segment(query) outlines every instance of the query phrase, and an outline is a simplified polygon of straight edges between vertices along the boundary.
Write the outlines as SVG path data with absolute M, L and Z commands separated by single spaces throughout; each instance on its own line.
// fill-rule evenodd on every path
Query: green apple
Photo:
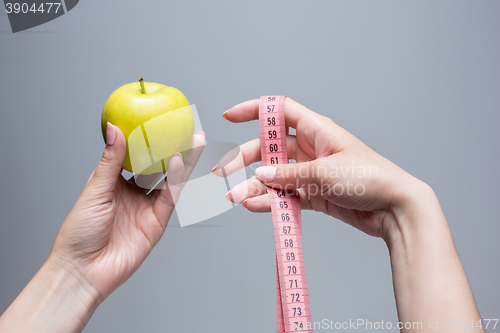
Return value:
M 106 127 L 108 122 L 120 128 L 127 141 L 127 152 L 123 168 L 130 172 L 147 175 L 159 172 L 166 172 L 169 160 L 175 153 L 180 152 L 185 158 L 190 148 L 194 130 L 194 123 L 192 111 L 189 102 L 182 92 L 175 88 L 152 82 L 144 82 L 142 78 L 139 82 L 130 83 L 122 86 L 112 93 L 105 104 L 102 115 L 102 127 L 103 137 L 106 138 Z

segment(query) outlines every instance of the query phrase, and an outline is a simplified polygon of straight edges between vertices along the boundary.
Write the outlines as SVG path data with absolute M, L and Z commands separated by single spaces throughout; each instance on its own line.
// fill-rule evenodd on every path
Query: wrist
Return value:
M 0 331 L 15 332 L 48 332 L 52 333 L 63 332 L 81 332 L 99 304 L 101 299 L 98 292 L 75 270 L 62 264 L 51 254 L 46 262 L 0 318 Z
M 50 321 L 58 321 L 53 325 L 49 327 L 59 327 L 70 328 L 70 331 L 82 331 L 101 302 L 100 293 L 71 265 L 67 265 L 50 256 L 44 264 L 36 275 L 35 278 L 43 289 L 45 296 L 40 304 L 40 311 L 43 311 L 51 317 Z
M 428 185 L 415 179 L 414 186 L 408 186 L 408 191 L 401 195 L 391 209 L 394 223 L 388 223 L 390 231 L 386 233 L 385 240 L 389 249 L 393 280 L 399 319 L 403 322 L 425 322 L 432 318 L 439 322 L 451 318 L 463 318 L 477 322 L 480 318 L 462 265 L 454 244 L 452 235 L 445 217 L 435 193 Z
M 393 202 L 389 209 L 388 215 L 391 216 L 391 223 L 388 224 L 383 237 L 388 247 L 391 254 L 395 251 L 406 249 L 409 245 L 422 244 L 430 240 L 436 240 L 436 237 L 451 237 L 447 223 L 436 194 L 430 186 L 412 176 L 404 185 L 398 187 L 398 189 L 395 193 Z

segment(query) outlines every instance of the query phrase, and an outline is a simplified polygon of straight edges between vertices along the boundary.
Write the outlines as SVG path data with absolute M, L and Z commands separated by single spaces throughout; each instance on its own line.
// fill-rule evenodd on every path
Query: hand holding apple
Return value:
M 181 154 L 176 154 L 168 161 L 168 172 L 165 189 L 152 191 L 148 196 L 138 187 L 120 175 L 126 156 L 126 139 L 120 128 L 107 122 L 104 129 L 107 144 L 100 162 L 88 181 L 82 193 L 61 227 L 46 262 L 0 318 L 0 332 L 81 332 L 98 305 L 136 271 L 162 236 L 175 206 L 175 198 L 179 196 L 185 182 L 189 177 L 202 151 L 205 135 L 201 132 L 192 136 L 192 146 L 200 149 L 191 149 L 184 159 Z

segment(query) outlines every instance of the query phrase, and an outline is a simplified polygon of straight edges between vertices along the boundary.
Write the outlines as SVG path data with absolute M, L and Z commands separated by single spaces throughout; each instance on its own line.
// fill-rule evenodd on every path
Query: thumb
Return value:
M 94 174 L 90 182 L 90 185 L 99 187 L 101 192 L 112 192 L 116 185 L 117 179 L 120 174 L 126 155 L 126 140 L 121 130 L 109 122 L 108 121 L 105 134 L 106 140 L 106 145 L 101 159 L 94 172 Z
M 310 161 L 301 163 L 280 165 L 276 166 L 263 166 L 256 169 L 255 174 L 256 178 L 265 183 L 265 184 L 274 188 L 289 190 L 304 187 L 313 184 L 318 184 L 320 181 L 316 161 Z

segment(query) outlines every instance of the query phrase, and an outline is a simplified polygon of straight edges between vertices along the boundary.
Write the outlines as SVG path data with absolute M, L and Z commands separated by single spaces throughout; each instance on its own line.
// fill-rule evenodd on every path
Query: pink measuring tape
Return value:
M 268 187 L 267 189 L 270 199 L 276 251 L 277 275 L 277 333 L 308 332 L 312 333 L 309 300 L 302 247 L 302 238 L 300 200 L 297 196 L 285 192 L 285 189 L 275 189 Z M 284 105 L 286 96 L 261 96 L 259 107 L 259 120 L 262 162 L 264 166 L 288 164 L 286 144 L 286 136 L 288 129 L 285 125 Z

